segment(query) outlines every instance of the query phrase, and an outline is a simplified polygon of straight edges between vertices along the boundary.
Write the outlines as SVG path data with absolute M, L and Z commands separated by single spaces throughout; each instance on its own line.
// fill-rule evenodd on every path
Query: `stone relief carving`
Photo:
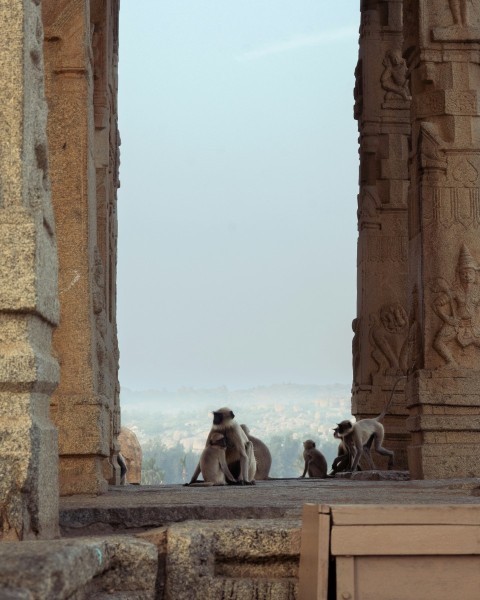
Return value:
M 436 125 L 428 122 L 421 122 L 418 145 L 418 152 L 420 156 L 421 166 L 424 169 L 428 169 L 440 171 L 446 171 L 447 167 L 447 163 L 445 157 L 445 153 L 443 149 L 444 143 L 438 132 Z
M 409 73 L 407 65 L 405 60 L 402 56 L 401 51 L 397 49 L 391 49 L 386 52 L 383 62 L 384 70 L 381 76 L 381 83 L 382 87 L 386 92 L 385 97 L 385 101 L 398 99 L 399 97 L 406 101 L 411 100 L 408 78 Z
M 460 26 L 468 26 L 467 0 L 449 0 L 449 4 L 452 14 L 455 25 Z
M 470 0 L 448 0 L 448 7 L 452 17 L 453 24 L 446 27 L 440 27 L 434 28 L 432 32 L 434 41 L 452 42 L 459 41 L 465 41 L 478 42 L 480 38 L 479 18 L 477 2 Z
M 408 334 L 408 317 L 406 311 L 400 303 L 385 304 L 380 310 L 378 314 L 372 313 L 370 316 L 370 325 L 369 338 L 373 347 L 372 356 L 378 366 L 376 373 L 387 375 L 400 375 L 405 373 L 407 368 Z
M 445 362 L 445 367 L 458 368 L 457 360 L 463 349 L 469 346 L 480 347 L 480 287 L 477 274 L 480 268 L 464 243 L 461 248 L 456 270 L 456 281 L 450 285 L 444 278 L 438 278 L 432 282 L 430 287 L 432 292 L 437 295 L 433 303 L 433 309 L 442 322 L 433 343 L 433 347 Z
M 423 368 L 423 353 L 422 334 L 418 314 L 418 287 L 415 285 L 412 291 L 412 298 L 409 316 L 409 327 L 407 343 L 407 359 L 408 371 L 411 372 Z
M 355 74 L 354 99 L 355 103 L 354 108 L 354 118 L 358 120 L 361 116 L 363 111 L 363 61 L 359 60 L 355 69 Z
M 352 322 L 352 330 L 354 334 L 352 341 L 352 359 L 353 381 L 354 385 L 358 384 L 359 375 L 360 357 L 361 356 L 360 349 L 360 334 L 361 318 L 355 318 Z

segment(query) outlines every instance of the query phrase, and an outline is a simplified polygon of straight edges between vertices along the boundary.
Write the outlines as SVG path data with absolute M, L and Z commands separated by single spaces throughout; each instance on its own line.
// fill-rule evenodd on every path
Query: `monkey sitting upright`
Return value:
M 204 481 L 188 484 L 194 486 L 218 486 L 227 484 L 227 480 L 232 483 L 236 482 L 228 467 L 226 460 L 226 451 L 227 443 L 224 435 L 220 433 L 214 433 L 210 438 L 209 444 L 202 452 L 200 459 L 200 468 Z
M 240 426 L 245 432 L 249 440 L 253 445 L 253 450 L 256 461 L 256 467 L 255 480 L 265 480 L 269 478 L 269 473 L 272 462 L 272 456 L 266 444 L 259 439 L 251 435 L 248 427 L 244 423 Z
M 323 454 L 317 449 L 313 440 L 307 440 L 303 442 L 304 449 L 303 456 L 305 463 L 304 471 L 300 478 L 304 478 L 307 472 L 310 478 L 326 478 L 328 469 L 327 462 Z
M 209 434 L 207 438 L 206 446 L 208 446 L 212 437 L 215 433 L 220 433 L 225 436 L 227 445 L 226 454 L 226 461 L 231 473 L 236 474 L 237 468 L 239 474 L 236 482 L 241 485 L 248 484 L 254 485 L 254 480 L 256 468 L 256 462 L 253 450 L 253 444 L 248 440 L 247 436 L 238 423 L 234 420 L 235 414 L 228 408 L 222 408 L 213 412 L 214 417 L 212 426 Z M 199 462 L 192 477 L 190 483 L 194 483 L 200 474 L 201 468 Z

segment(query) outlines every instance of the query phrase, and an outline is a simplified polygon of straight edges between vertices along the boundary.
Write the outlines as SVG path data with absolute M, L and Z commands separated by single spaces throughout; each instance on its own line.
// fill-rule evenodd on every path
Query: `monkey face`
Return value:
M 213 425 L 223 425 L 227 426 L 228 420 L 232 420 L 235 416 L 233 412 L 228 408 L 223 408 L 213 411 L 214 418 L 213 419 Z
M 217 412 L 213 412 L 213 424 L 216 425 L 221 425 L 223 421 L 224 416 L 223 413 Z
M 353 426 L 350 420 L 345 420 L 340 423 L 337 424 L 338 427 L 336 428 L 338 432 L 338 436 L 342 437 L 348 435 L 353 430 Z
M 339 433 L 339 428 L 337 425 L 337 427 L 333 429 L 334 435 L 333 433 L 334 438 L 338 439 L 342 438 L 341 437 Z

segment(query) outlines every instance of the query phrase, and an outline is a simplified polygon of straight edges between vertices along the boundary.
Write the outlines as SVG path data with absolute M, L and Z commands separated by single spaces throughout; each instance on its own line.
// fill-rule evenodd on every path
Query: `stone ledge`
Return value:
M 348 479 L 356 481 L 410 481 L 410 475 L 408 471 L 385 470 L 363 470 L 365 471 L 347 472 L 337 473 L 334 478 L 343 479 Z
M 38 541 L 0 544 L 0 598 L 4 599 L 55 600 L 100 598 L 105 593 L 110 598 L 121 598 L 116 593 L 128 594 L 129 600 L 149 600 L 154 598 L 157 570 L 157 549 L 153 544 L 127 536 L 119 536 L 105 539 L 95 538 L 70 540 Z
M 480 484 L 480 479 L 460 479 L 421 481 L 389 480 L 359 480 L 343 478 L 307 479 L 283 479 L 262 481 L 253 486 L 226 486 L 222 488 L 192 488 L 179 485 L 147 486 L 125 486 L 111 487 L 104 496 L 70 496 L 60 498 L 60 524 L 63 535 L 68 537 L 126 532 L 138 532 L 169 525 L 176 522 L 197 520 L 270 519 L 301 518 L 303 503 L 349 504 L 448 504 L 475 503 L 479 500 L 471 496 L 470 488 Z M 451 487 L 460 482 L 462 487 Z
M 209 600 L 213 598 L 228 598 L 232 600 L 257 599 L 294 600 L 297 596 L 301 522 L 297 520 L 241 520 L 239 521 L 187 522 L 170 526 L 167 531 L 167 548 L 165 568 L 166 597 L 178 600 Z

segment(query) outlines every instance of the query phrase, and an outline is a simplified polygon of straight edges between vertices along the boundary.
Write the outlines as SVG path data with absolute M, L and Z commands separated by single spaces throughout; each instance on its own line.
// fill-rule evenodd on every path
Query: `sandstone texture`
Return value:
M 326 480 L 312 479 L 293 479 L 260 481 L 254 486 L 229 486 L 218 488 L 195 488 L 178 485 L 152 486 L 132 486 L 111 488 L 107 494 L 98 497 L 76 496 L 61 498 L 60 513 L 61 530 L 64 536 L 135 531 L 164 526 L 181 521 L 207 520 L 266 519 L 301 518 L 303 503 L 345 504 L 477 504 L 480 478 L 433 481 L 394 481 L 388 480 L 362 481 L 335 478 Z
M 405 423 L 408 412 L 405 401 L 404 380 L 397 383 L 398 377 L 406 375 L 408 366 L 408 305 L 407 288 L 408 261 L 407 200 L 409 185 L 408 158 L 411 127 L 410 122 L 411 99 L 408 67 L 402 53 L 403 37 L 402 0 L 388 0 L 380 2 L 362 2 L 358 61 L 355 73 L 355 100 L 354 115 L 358 122 L 360 167 L 358 204 L 357 301 L 357 315 L 352 325 L 354 336 L 352 344 L 353 364 L 352 412 L 358 419 L 377 417 L 393 393 L 393 398 L 385 422 L 386 436 L 384 445 L 395 452 L 395 464 L 397 468 L 407 468 L 407 446 L 410 436 Z M 378 458 L 378 465 L 384 469 L 387 465 L 386 458 Z
M 57 251 L 51 199 L 46 130 L 47 107 L 44 90 L 42 45 L 43 35 L 40 7 L 30 0 L 14 0 L 0 3 L 0 71 L 3 75 L 0 96 L 2 115 L 0 124 L 0 303 L 0 540 L 58 536 L 57 434 L 49 418 L 49 400 L 59 378 L 58 365 L 51 352 L 52 329 L 58 323 L 57 266 Z
M 109 539 L 91 538 L 86 539 L 25 542 L 0 545 L 0 595 L 1 599 L 57 600 L 70 599 L 81 600 L 107 598 L 128 598 L 132 600 L 148 600 L 154 598 L 157 570 L 157 550 L 155 546 L 147 542 L 130 537 L 118 536 Z
M 48 123 L 49 153 L 53 202 L 57 229 L 59 256 L 60 323 L 53 337 L 54 350 L 60 358 L 61 376 L 59 385 L 52 399 L 52 417 L 58 430 L 60 490 L 62 494 L 105 492 L 109 483 L 119 483 L 119 469 L 116 457 L 118 446 L 116 439 L 120 428 L 117 337 L 116 332 L 116 254 L 117 236 L 116 193 L 118 186 L 119 141 L 117 127 L 118 0 L 97 0 L 90 2 L 71 0 L 42 0 L 42 11 L 45 34 L 45 59 L 46 92 L 49 105 Z

